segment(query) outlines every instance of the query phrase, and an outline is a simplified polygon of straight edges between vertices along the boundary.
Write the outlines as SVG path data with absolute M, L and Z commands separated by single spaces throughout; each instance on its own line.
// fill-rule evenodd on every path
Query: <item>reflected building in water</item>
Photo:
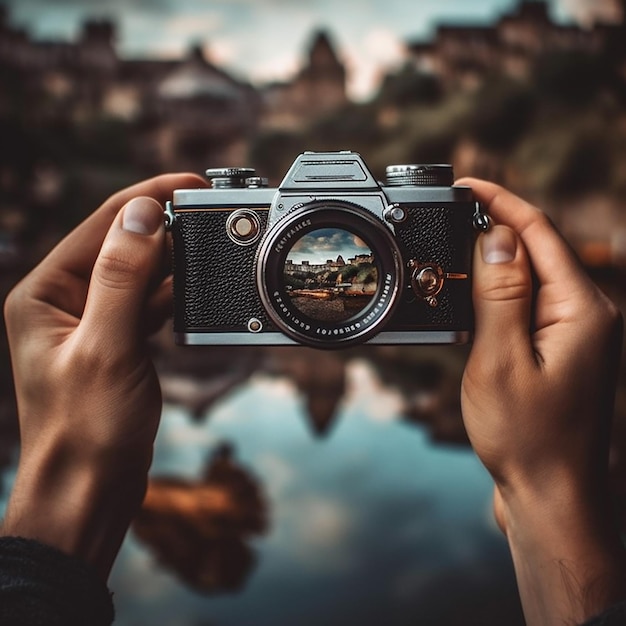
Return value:
M 133 523 L 133 531 L 139 540 L 148 546 L 161 565 L 177 574 L 187 585 L 204 593 L 214 593 L 239 590 L 244 586 L 257 560 L 255 552 L 248 542 L 248 538 L 266 533 L 268 529 L 267 504 L 262 487 L 250 473 L 238 464 L 232 446 L 224 442 L 215 450 L 201 479 L 194 481 L 163 477 L 151 479 L 142 508 Z
M 264 369 L 272 376 L 283 377 L 293 382 L 303 397 L 305 413 L 311 433 L 317 437 L 325 437 L 329 435 L 338 415 L 340 405 L 346 390 L 346 360 L 336 353 L 322 351 L 304 348 L 273 348 L 268 351 L 268 359 Z

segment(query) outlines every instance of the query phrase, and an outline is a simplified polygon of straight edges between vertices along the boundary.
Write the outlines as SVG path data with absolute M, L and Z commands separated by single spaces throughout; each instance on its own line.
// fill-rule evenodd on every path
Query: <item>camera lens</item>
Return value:
M 351 204 L 336 201 L 331 204 L 311 203 L 302 206 L 278 222 L 268 233 L 260 246 L 257 264 L 257 285 L 261 299 L 271 319 L 282 332 L 304 345 L 333 348 L 364 342 L 380 331 L 395 309 L 402 280 L 401 254 L 388 227 L 370 212 Z
M 297 239 L 289 251 L 284 267 L 284 283 L 293 305 L 308 318 L 324 322 L 343 322 L 358 314 L 369 305 L 378 288 L 378 268 L 369 245 L 357 235 L 347 230 L 336 228 L 322 228 L 310 232 Z

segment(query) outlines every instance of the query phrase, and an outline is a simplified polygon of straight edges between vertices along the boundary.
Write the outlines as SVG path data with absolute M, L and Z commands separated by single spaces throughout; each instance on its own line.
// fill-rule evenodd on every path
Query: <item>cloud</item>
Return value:
M 264 453 L 258 457 L 255 464 L 255 468 L 258 474 L 263 476 L 263 482 L 273 501 L 282 497 L 285 493 L 293 484 L 297 475 L 296 468 L 289 464 L 285 458 L 276 454 Z
M 293 246 L 289 254 L 289 259 L 298 263 L 305 259 L 313 263 L 322 263 L 331 258 L 335 259 L 340 255 L 346 260 L 356 254 L 365 254 L 370 251 L 362 239 L 345 230 L 331 228 L 333 229 L 318 229 L 300 238 Z
M 176 5 L 170 0 L 108 0 L 104 2 L 100 0 L 55 0 L 53 7 L 48 0 L 5 0 L 5 4 L 23 13 L 32 13 L 34 17 L 37 12 L 46 12 L 52 10 L 60 12 L 69 9 L 79 9 L 100 14 L 107 12 L 113 14 L 124 12 L 142 11 L 171 12 L 176 11 Z
M 107 17 L 115 20 L 119 27 L 119 51 L 125 56 L 180 57 L 194 43 L 204 42 L 213 60 L 238 76 L 257 84 L 291 79 L 305 61 L 311 34 L 315 29 L 324 28 L 330 33 L 339 56 L 348 66 L 348 95 L 358 100 L 367 100 L 375 91 L 383 74 L 403 63 L 405 53 L 402 42 L 420 37 L 427 38 L 434 25 L 451 21 L 456 22 L 487 23 L 510 10 L 517 0 L 478 0 L 469 4 L 466 0 L 424 0 L 418 3 L 407 0 L 311 0 L 302 3 L 289 0 L 105 0 L 4 0 L 14 21 L 25 26 L 38 37 L 74 40 L 81 24 L 87 17 Z M 574 17 L 585 24 L 597 19 L 612 20 L 619 15 L 617 0 L 552 0 L 551 5 L 561 17 Z
M 224 17 L 215 11 L 208 11 L 199 13 L 181 12 L 164 19 L 162 15 L 154 13 L 131 12 L 125 15 L 121 21 L 122 41 L 122 48 L 126 56 L 137 56 L 153 55 L 159 57 L 180 56 L 186 52 L 192 43 L 211 42 L 214 35 L 223 29 Z
M 290 79 L 296 74 L 300 67 L 299 61 L 297 57 L 291 49 L 282 49 L 276 53 L 267 55 L 267 58 L 259 59 L 261 55 L 257 55 L 252 62 L 248 69 L 251 78 L 258 84 L 286 81 Z M 239 59 L 244 55 L 240 54 Z M 239 50 L 243 49 L 240 45 Z
M 353 39 L 347 53 L 347 59 L 352 70 L 349 79 L 348 90 L 351 97 L 359 100 L 367 98 L 377 87 L 382 77 L 381 67 L 386 71 L 400 66 L 406 59 L 406 49 L 398 34 L 393 32 L 392 28 L 375 27 L 367 32 L 365 37 Z
M 294 561 L 301 567 L 315 572 L 344 572 L 355 567 L 357 555 L 353 551 L 350 539 L 354 534 L 356 521 L 350 509 L 340 501 L 320 494 L 308 494 L 293 499 L 289 504 L 284 503 L 275 520 L 277 534 L 285 533 L 289 536 L 281 542 L 283 546 L 288 546 L 288 553 L 284 556 Z
M 563 9 L 582 24 L 589 26 L 598 21 L 606 21 L 610 22 L 619 20 L 621 14 L 618 2 L 615 0 L 560 0 L 560 4 Z
M 364 360 L 354 359 L 348 363 L 346 370 L 347 380 L 347 390 L 345 396 L 345 403 L 351 413 L 358 415 L 369 421 L 378 422 L 386 422 L 396 420 L 403 413 L 405 402 L 402 395 L 399 391 L 383 385 L 370 363 Z

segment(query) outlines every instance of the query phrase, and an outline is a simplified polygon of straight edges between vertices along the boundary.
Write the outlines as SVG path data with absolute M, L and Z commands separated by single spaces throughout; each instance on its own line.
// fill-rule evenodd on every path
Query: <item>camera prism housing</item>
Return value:
M 166 221 L 173 239 L 174 329 L 176 343 L 184 345 L 303 345 L 320 348 L 340 348 L 367 342 L 377 344 L 447 344 L 468 342 L 472 332 L 471 279 L 472 253 L 476 232 L 489 226 L 469 187 L 455 186 L 450 165 L 401 165 L 388 167 L 385 186 L 375 179 L 358 153 L 347 152 L 306 152 L 297 157 L 278 188 L 271 188 L 249 168 L 226 168 L 206 171 L 213 184 L 212 188 L 176 190 L 166 210 Z

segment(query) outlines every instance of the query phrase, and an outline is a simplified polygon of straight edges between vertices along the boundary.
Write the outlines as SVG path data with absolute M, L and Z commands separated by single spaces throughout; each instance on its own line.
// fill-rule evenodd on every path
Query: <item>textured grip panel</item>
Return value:
M 252 317 L 257 317 L 268 331 L 274 329 L 259 298 L 254 275 L 255 257 L 259 245 L 239 246 L 227 236 L 225 226 L 230 210 L 178 211 L 172 229 L 174 248 L 174 331 L 179 332 L 206 332 L 247 331 L 247 322 Z M 438 305 L 432 308 L 409 288 L 410 276 L 407 269 L 405 294 L 385 330 L 472 330 L 473 314 L 471 303 L 471 276 L 472 254 L 475 235 L 472 225 L 474 203 L 451 203 L 440 205 L 403 205 L 408 215 L 407 220 L 395 227 L 404 262 L 414 259 L 421 263 L 436 263 L 446 272 L 465 273 L 470 277 L 465 280 L 447 280 L 437 297 Z M 266 230 L 267 210 L 258 210 L 262 232 Z
M 174 332 L 209 331 L 247 331 L 247 322 L 252 317 L 257 317 L 267 328 L 268 322 L 267 316 L 258 296 L 254 274 L 254 261 L 258 245 L 244 246 L 237 245 L 227 236 L 225 225 L 231 211 L 208 210 L 204 211 L 177 212 L 172 231 L 174 250 Z M 267 210 L 257 210 L 263 232 L 266 228 Z
M 454 330 L 471 330 L 473 326 L 473 316 L 471 294 L 472 253 L 475 235 L 472 225 L 474 203 L 452 203 L 443 205 L 430 205 L 404 206 L 409 218 L 395 228 L 405 261 L 414 259 L 421 263 L 436 263 L 446 272 L 465 273 L 470 277 L 465 280 L 445 280 L 443 288 L 437 297 L 438 305 L 433 308 L 414 294 L 411 288 L 407 287 L 404 299 L 387 329 L 414 329 L 424 327 L 433 327 Z M 407 284 L 411 275 L 407 270 Z

